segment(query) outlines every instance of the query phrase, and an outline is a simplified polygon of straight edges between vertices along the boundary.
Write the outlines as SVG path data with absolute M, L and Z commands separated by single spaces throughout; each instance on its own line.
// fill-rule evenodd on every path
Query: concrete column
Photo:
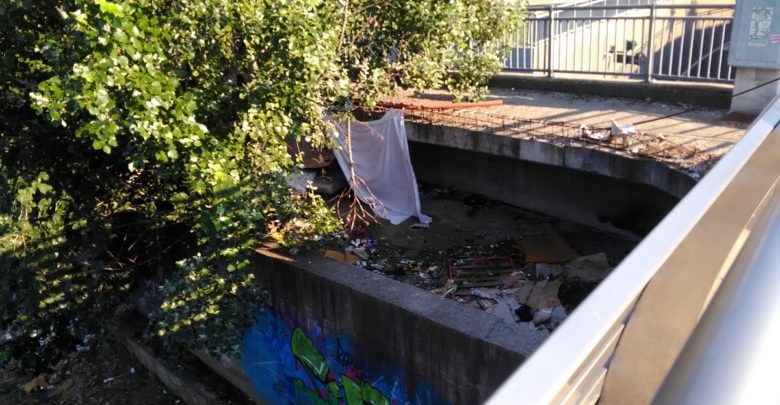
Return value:
M 730 112 L 735 113 L 759 114 L 780 91 L 780 81 L 775 82 L 733 98 L 731 104 Z M 733 94 L 737 94 L 776 78 L 780 77 L 780 70 L 751 68 L 747 67 L 738 67 L 737 69 Z

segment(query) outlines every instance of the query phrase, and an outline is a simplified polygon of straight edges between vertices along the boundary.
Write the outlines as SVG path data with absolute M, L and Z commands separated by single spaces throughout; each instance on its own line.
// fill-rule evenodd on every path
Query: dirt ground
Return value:
M 122 404 L 181 404 L 182 400 L 169 392 L 166 388 L 154 375 L 150 374 L 139 361 L 122 346 L 115 342 L 104 341 L 93 343 L 87 351 L 74 351 L 59 362 L 40 373 L 32 373 L 19 367 L 8 366 L 0 370 L 0 404 L 92 404 L 97 405 Z

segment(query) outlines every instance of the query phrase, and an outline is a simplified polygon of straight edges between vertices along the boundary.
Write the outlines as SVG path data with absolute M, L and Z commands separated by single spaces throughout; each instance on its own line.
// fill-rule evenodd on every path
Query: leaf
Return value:
M 118 17 L 122 17 L 124 14 L 120 5 L 110 2 L 106 0 L 94 0 L 99 6 L 101 11 L 107 13 L 111 14 Z

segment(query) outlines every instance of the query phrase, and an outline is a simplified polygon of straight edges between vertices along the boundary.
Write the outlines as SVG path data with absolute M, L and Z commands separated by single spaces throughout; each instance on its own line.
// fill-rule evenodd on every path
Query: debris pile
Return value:
M 316 250 L 323 256 L 430 291 L 440 296 L 491 313 L 509 323 L 524 323 L 529 327 L 554 330 L 609 273 L 613 265 L 621 261 L 636 243 L 505 204 L 483 196 L 433 185 L 419 184 L 419 195 L 425 209 L 437 219 L 431 223 L 419 223 L 411 219 L 398 226 L 379 221 L 353 233 L 342 232 L 323 236 Z
M 322 255 L 428 290 L 436 294 L 493 314 L 510 323 L 525 323 L 530 327 L 554 330 L 592 289 L 608 275 L 612 268 L 605 253 L 581 256 L 557 233 L 549 232 L 516 241 L 510 238 L 497 243 L 482 246 L 475 244 L 463 245 L 439 252 L 426 251 L 414 256 L 407 256 L 387 241 L 341 234 L 333 235 L 325 242 L 329 247 L 320 251 Z

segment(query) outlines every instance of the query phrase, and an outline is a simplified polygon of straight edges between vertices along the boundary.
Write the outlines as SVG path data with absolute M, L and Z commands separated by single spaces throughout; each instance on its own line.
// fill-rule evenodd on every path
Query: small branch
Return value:
M 349 6 L 349 0 L 345 0 L 344 10 L 343 14 L 344 14 L 341 30 L 337 52 L 337 55 L 340 50 L 341 50 L 343 43 L 346 30 L 347 22 L 348 24 Z

